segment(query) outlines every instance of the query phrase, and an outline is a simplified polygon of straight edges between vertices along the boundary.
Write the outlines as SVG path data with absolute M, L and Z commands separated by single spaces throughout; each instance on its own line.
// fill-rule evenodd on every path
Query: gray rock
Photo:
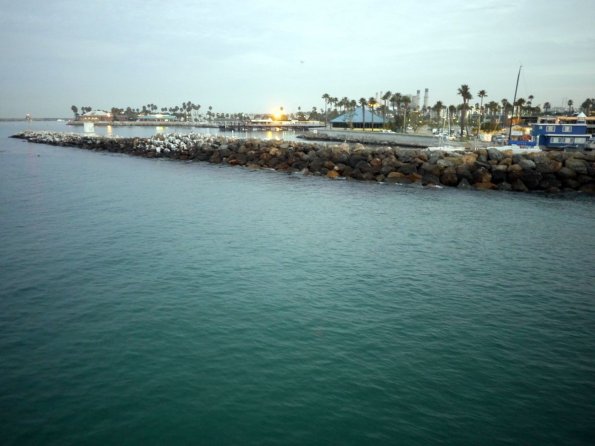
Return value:
M 424 162 L 421 167 L 420 170 L 422 174 L 429 174 L 433 175 L 437 177 L 441 175 L 442 169 L 437 164 L 433 164 L 430 162 Z
M 536 165 L 536 164 L 533 160 L 527 159 L 521 159 L 518 164 L 520 165 L 523 170 L 530 170 L 535 169 Z
M 572 169 L 569 168 L 565 166 L 560 169 L 556 174 L 559 178 L 564 179 L 562 180 L 576 177 L 576 172 Z
M 528 189 L 532 190 L 539 189 L 539 185 L 542 178 L 541 174 L 535 170 L 525 170 L 523 173 L 522 180 Z
M 459 182 L 457 186 L 458 189 L 472 189 L 472 188 L 469 182 L 466 178 L 462 178 Z
M 572 170 L 577 174 L 582 174 L 587 175 L 588 173 L 588 163 L 585 161 L 581 159 L 574 158 L 570 158 L 565 161 L 564 166 Z
M 445 185 L 448 186 L 457 186 L 459 181 L 456 171 L 457 170 L 453 167 L 447 167 L 443 172 L 441 176 L 440 177 L 440 182 Z
M 488 159 L 498 161 L 502 160 L 505 156 L 501 151 L 496 148 L 489 148 L 487 152 L 488 152 Z
M 518 179 L 514 179 L 516 180 L 511 181 L 511 186 L 513 191 L 522 192 L 528 192 L 529 190 L 522 180 Z

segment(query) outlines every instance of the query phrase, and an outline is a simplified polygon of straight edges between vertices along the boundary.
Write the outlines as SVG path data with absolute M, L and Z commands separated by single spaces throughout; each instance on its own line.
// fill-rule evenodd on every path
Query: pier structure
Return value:
M 285 131 L 289 130 L 300 131 L 307 131 L 318 128 L 325 128 L 325 123 L 318 121 L 278 121 L 267 119 L 260 120 L 238 121 L 225 121 L 219 123 L 219 129 L 223 131 Z

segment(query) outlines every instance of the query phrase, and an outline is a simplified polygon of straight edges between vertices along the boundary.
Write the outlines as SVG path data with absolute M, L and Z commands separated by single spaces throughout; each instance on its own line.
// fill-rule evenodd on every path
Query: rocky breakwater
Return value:
M 385 147 L 367 147 L 360 144 L 351 144 L 324 145 L 300 142 L 272 141 L 253 139 L 238 139 L 198 134 L 182 134 L 157 135 L 150 138 L 127 138 L 92 136 L 69 133 L 47 132 L 24 132 L 13 136 L 32 142 L 63 146 L 72 146 L 92 150 L 114 152 L 153 158 L 166 158 L 180 160 L 191 160 L 256 168 L 269 168 L 281 171 L 340 178 L 392 183 L 416 183 L 427 186 L 445 186 L 466 189 L 492 189 L 517 192 L 542 191 L 552 193 L 578 191 L 591 194 L 595 193 L 595 152 L 535 152 L 518 154 L 493 148 L 470 151 L 451 152 Z

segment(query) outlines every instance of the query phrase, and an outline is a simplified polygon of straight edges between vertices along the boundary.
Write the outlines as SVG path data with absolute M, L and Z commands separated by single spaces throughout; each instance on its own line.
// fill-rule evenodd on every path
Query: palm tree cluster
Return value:
M 115 120 L 130 121 L 138 120 L 140 116 L 144 116 L 155 113 L 170 114 L 179 119 L 190 121 L 198 119 L 198 112 L 202 106 L 195 104 L 192 101 L 182 102 L 181 106 L 159 107 L 155 103 L 150 103 L 134 108 L 129 106 L 125 108 L 111 107 L 110 111 Z M 72 105 L 71 108 L 76 120 L 79 116 L 79 109 L 76 105 Z M 81 114 L 91 111 L 92 107 L 86 106 L 80 108 Z
M 445 111 L 449 119 L 449 124 L 458 124 L 460 128 L 460 135 L 479 134 L 480 130 L 494 131 L 503 126 L 510 117 L 517 120 L 524 116 L 532 116 L 544 113 L 548 114 L 552 108 L 551 102 L 544 102 L 542 106 L 533 105 L 534 96 L 530 95 L 526 98 L 518 98 L 513 104 L 505 98 L 498 102 L 492 100 L 484 104 L 484 99 L 488 97 L 487 91 L 481 88 L 476 95 L 480 101 L 471 106 L 473 95 L 468 84 L 463 84 L 457 90 L 457 94 L 462 98 L 462 104 L 446 106 L 440 99 L 432 107 L 411 107 L 412 96 L 388 91 L 378 97 L 362 98 L 355 100 L 345 97 L 339 99 L 326 93 L 321 96 L 324 101 L 324 112 L 321 119 L 327 123 L 334 118 L 346 112 L 355 110 L 358 105 L 362 107 L 364 126 L 366 119 L 366 106 L 372 113 L 381 113 L 384 119 L 385 127 L 405 131 L 410 126 L 415 130 L 421 125 L 439 126 Z M 589 116 L 595 106 L 595 99 L 589 97 L 581 105 L 580 110 Z M 570 99 L 567 104 L 567 113 L 574 113 L 574 102 Z M 312 112 L 316 112 L 315 106 Z M 473 127 L 473 133 L 469 130 Z
M 370 122 L 373 122 L 373 115 L 377 112 L 382 114 L 386 129 L 392 124 L 386 119 L 387 115 L 391 115 L 393 129 L 405 123 L 405 117 L 411 103 L 411 97 L 400 93 L 392 93 L 388 90 L 378 99 L 374 96 L 367 98 L 363 97 L 357 100 L 344 97 L 340 100 L 336 97 L 331 96 L 327 93 L 321 96 L 325 103 L 325 109 L 324 116 L 326 124 L 330 120 L 346 112 L 355 110 L 358 105 L 362 107 L 363 128 L 365 129 L 366 125 L 366 109 L 367 107 L 372 115 Z M 328 109 L 329 104 L 332 108 Z

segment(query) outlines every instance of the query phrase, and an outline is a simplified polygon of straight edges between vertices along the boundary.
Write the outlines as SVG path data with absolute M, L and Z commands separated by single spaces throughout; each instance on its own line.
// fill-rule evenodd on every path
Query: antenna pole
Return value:
M 513 107 L 512 116 L 510 121 L 508 139 L 508 143 L 510 146 L 511 142 L 511 136 L 513 123 L 514 113 L 514 109 L 517 95 L 518 87 L 522 65 L 521 65 L 518 72 L 515 89 L 513 101 L 512 105 Z

